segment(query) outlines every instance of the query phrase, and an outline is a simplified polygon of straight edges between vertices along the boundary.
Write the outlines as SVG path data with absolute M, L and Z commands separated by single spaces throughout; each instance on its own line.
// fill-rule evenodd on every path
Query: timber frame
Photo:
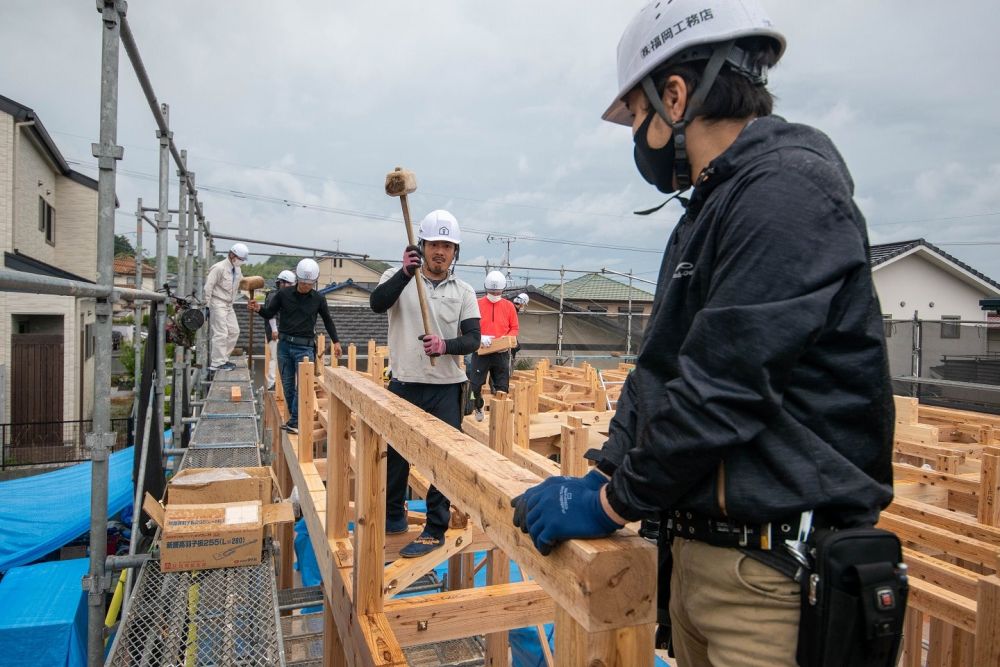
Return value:
M 371 350 L 372 368 L 365 374 L 346 368 L 302 361 L 298 370 L 300 434 L 293 436 L 279 430 L 287 409 L 279 392 L 266 392 L 265 421 L 270 432 L 276 474 L 286 497 L 295 484 L 322 577 L 324 600 L 324 665 L 407 665 L 402 647 L 486 634 L 486 665 L 509 665 L 507 630 L 555 622 L 556 650 L 550 658 L 555 665 L 601 664 L 628 667 L 654 664 L 656 548 L 628 529 L 607 539 L 567 541 L 545 558 L 512 523 L 511 499 L 559 468 L 542 456 L 549 466 L 528 468 L 517 461 L 528 449 L 515 444 L 515 402 L 502 394 L 490 399 L 489 447 L 441 422 L 383 388 L 379 349 Z M 411 485 L 417 492 L 432 483 L 452 500 L 453 516 L 445 546 L 418 560 L 397 560 L 398 550 L 420 532 L 416 524 L 404 535 L 385 535 L 385 486 L 387 442 L 412 463 Z M 395 597 L 407 584 L 449 559 L 449 591 L 403 599 Z M 291 529 L 279 536 L 282 560 L 279 586 L 291 584 Z M 585 443 L 586 428 L 578 421 L 563 427 L 579 446 Z M 474 572 L 486 565 L 489 586 L 470 588 Z M 527 581 L 509 583 L 509 559 L 516 561 Z M 563 463 L 585 471 L 581 449 L 578 460 Z M 487 551 L 485 562 L 473 563 L 474 552 Z M 315 455 L 326 451 L 325 466 Z M 411 514 L 411 525 L 421 520 Z

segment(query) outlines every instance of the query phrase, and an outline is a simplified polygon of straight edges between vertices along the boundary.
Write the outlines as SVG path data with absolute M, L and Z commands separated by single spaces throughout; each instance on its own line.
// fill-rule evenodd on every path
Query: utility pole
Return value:
M 505 274 L 509 284 L 511 278 L 510 245 L 518 239 L 514 236 L 492 235 L 487 235 L 487 242 L 491 243 L 495 241 L 506 245 L 506 250 L 502 259 L 500 265 L 506 269 Z
M 559 308 L 558 321 L 557 344 L 557 363 L 561 359 L 562 355 L 563 340 L 564 296 L 565 270 L 564 266 L 560 266 Z

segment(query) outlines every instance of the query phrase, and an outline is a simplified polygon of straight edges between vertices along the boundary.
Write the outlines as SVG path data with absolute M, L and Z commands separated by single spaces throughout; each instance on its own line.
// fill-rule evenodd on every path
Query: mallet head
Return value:
M 397 197 L 409 194 L 413 192 L 417 189 L 415 174 L 411 171 L 398 167 L 393 171 L 388 173 L 385 182 L 385 191 L 387 195 Z

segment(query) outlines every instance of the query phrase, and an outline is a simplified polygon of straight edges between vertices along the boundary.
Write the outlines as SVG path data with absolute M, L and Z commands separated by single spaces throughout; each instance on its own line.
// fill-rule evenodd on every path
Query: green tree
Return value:
M 127 236 L 116 234 L 114 241 L 114 252 L 115 256 L 126 254 L 134 256 L 135 250 Z

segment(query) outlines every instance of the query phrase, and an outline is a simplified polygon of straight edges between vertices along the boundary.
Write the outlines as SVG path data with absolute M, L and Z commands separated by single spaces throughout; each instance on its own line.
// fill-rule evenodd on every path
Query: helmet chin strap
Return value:
M 657 91 L 651 75 L 645 76 L 641 83 L 645 96 L 656 113 L 671 127 L 675 156 L 675 170 L 674 177 L 680 192 L 686 190 L 692 186 L 691 167 L 686 146 L 686 127 L 696 115 L 710 91 L 714 82 L 735 44 L 735 40 L 729 40 L 716 46 L 704 70 L 701 83 L 691 96 L 681 120 L 675 122 L 671 120 Z

